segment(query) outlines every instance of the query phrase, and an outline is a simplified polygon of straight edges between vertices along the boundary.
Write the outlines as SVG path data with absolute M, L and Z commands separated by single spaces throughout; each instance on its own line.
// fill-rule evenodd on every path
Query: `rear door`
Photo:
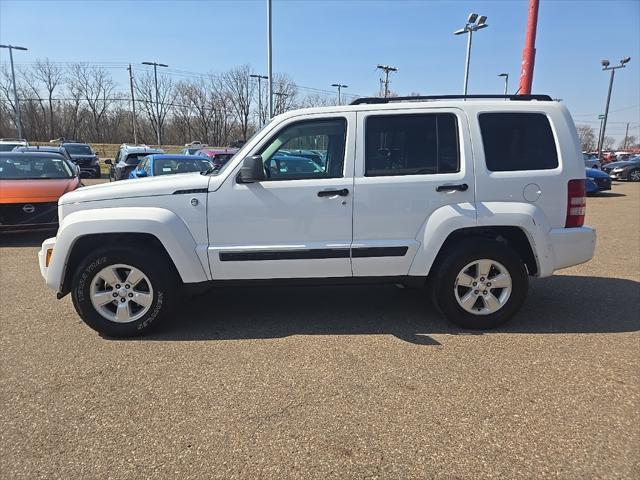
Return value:
M 356 171 L 354 181 L 354 211 L 352 255 L 353 276 L 388 276 L 407 275 L 414 257 L 421 245 L 423 227 L 431 215 L 444 206 L 465 210 L 475 220 L 473 163 L 466 116 L 460 109 L 435 108 L 431 109 L 409 109 L 359 112 L 357 122 L 359 135 L 356 153 Z

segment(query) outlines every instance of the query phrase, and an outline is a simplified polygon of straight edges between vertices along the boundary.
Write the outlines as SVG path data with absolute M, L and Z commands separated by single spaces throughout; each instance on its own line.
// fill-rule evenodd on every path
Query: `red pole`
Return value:
M 525 45 L 523 52 L 519 88 L 518 93 L 524 95 L 531 93 L 536 50 L 535 49 L 535 44 L 539 4 L 539 0 L 529 0 L 529 7 Z

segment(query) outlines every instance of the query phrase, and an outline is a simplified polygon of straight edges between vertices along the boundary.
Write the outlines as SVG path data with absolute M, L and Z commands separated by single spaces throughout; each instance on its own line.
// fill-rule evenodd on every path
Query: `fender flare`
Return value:
M 153 235 L 159 240 L 168 253 L 184 283 L 202 282 L 209 280 L 206 267 L 202 265 L 196 251 L 196 242 L 184 222 L 174 213 L 166 209 L 154 207 L 117 207 L 77 211 L 66 216 L 60 224 L 54 249 L 55 254 L 62 251 L 65 255 L 53 254 L 47 274 L 47 284 L 58 291 L 61 291 L 66 269 L 72 250 L 79 239 L 86 236 L 114 233 L 141 233 Z
M 424 276 L 428 275 L 438 254 L 449 236 L 457 230 L 476 227 L 495 227 L 499 226 L 520 228 L 529 242 L 538 267 L 538 276 L 542 277 L 551 275 L 554 269 L 554 254 L 547 235 L 551 228 L 548 220 L 542 211 L 533 204 L 517 202 L 483 202 L 474 204 L 454 204 L 441 207 L 435 211 L 427 220 L 418 233 L 417 240 L 421 243 L 421 247 L 413 260 L 409 275 Z

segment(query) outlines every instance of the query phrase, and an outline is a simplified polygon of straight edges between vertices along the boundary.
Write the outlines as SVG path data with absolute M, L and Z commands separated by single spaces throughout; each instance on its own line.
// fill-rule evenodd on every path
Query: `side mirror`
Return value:
M 113 163 L 111 159 L 106 159 L 105 158 L 104 163 L 108 165 L 113 165 Z
M 260 154 L 244 158 L 243 164 L 238 175 L 237 180 L 238 183 L 253 183 L 265 180 L 265 174 L 262 156 Z

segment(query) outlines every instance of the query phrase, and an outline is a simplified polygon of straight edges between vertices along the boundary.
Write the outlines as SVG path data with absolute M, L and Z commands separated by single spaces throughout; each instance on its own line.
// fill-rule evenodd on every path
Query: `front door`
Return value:
M 355 113 L 335 115 L 304 116 L 304 120 L 289 119 L 255 148 L 249 155 L 261 154 L 267 180 L 248 184 L 237 183 L 236 179 L 241 163 L 233 166 L 233 170 L 219 189 L 209 194 L 208 204 L 209 242 L 208 256 L 213 279 L 327 278 L 352 276 L 350 250 L 352 238 L 353 174 Z

